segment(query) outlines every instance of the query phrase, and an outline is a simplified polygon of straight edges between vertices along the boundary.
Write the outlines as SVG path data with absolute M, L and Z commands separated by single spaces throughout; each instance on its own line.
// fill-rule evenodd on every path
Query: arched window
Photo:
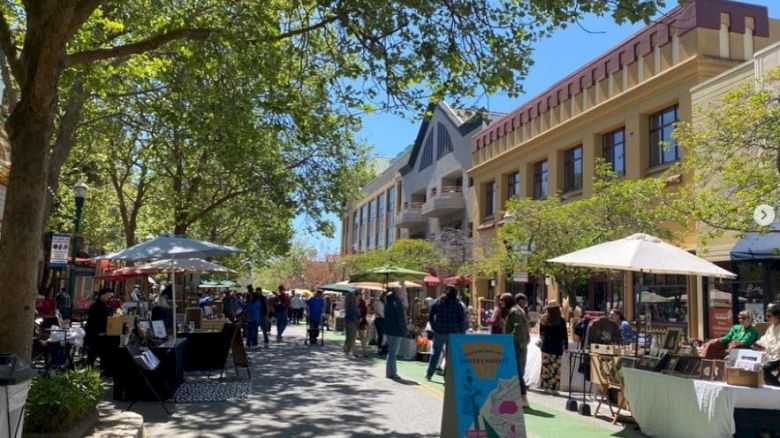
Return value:
M 450 136 L 446 127 L 442 123 L 438 123 L 437 128 L 437 159 L 439 159 L 443 156 L 453 151 L 453 145 Z

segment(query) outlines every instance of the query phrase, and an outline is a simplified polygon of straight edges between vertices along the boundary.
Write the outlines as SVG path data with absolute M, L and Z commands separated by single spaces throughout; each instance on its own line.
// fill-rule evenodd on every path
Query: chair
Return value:
M 628 410 L 628 402 L 625 397 L 623 391 L 623 382 L 618 370 L 616 362 L 618 358 L 615 356 L 598 354 L 592 354 L 592 367 L 596 378 L 594 379 L 600 386 L 599 396 L 600 396 L 594 416 L 596 416 L 602 404 L 606 402 L 612 415 L 612 424 L 616 424 L 620 417 L 621 409 Z M 614 391 L 618 396 L 615 404 L 610 397 L 610 391 Z

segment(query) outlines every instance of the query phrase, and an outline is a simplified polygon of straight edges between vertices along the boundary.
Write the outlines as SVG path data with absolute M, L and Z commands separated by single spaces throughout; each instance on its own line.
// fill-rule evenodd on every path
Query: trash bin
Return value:
M 24 408 L 33 378 L 36 373 L 33 369 L 16 355 L 12 354 L 0 354 L 0 436 L 14 438 L 22 438 Z

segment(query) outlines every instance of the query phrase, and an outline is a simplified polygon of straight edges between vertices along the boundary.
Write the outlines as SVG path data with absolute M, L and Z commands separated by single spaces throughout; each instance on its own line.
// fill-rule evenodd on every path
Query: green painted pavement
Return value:
M 537 403 L 532 403 L 532 408 L 524 410 L 527 432 L 530 437 L 547 438 L 569 438 L 573 436 L 580 438 L 601 438 L 615 436 L 621 436 L 621 433 L 612 431 L 607 425 L 601 426 L 596 422 L 586 420 L 581 418 L 577 415 L 545 406 L 541 406 Z M 443 376 L 437 374 L 430 382 L 425 379 L 427 364 L 419 361 L 410 361 L 399 359 L 397 363 L 398 373 L 405 379 L 412 380 L 430 390 L 435 391 L 443 397 L 444 385 Z M 333 345 L 343 346 L 345 334 L 328 331 L 325 336 L 326 342 Z M 384 367 L 385 359 L 372 353 L 370 358 L 376 366 Z M 371 353 L 377 351 L 375 346 L 369 346 L 367 350 Z M 358 340 L 356 350 L 360 352 L 360 344 Z

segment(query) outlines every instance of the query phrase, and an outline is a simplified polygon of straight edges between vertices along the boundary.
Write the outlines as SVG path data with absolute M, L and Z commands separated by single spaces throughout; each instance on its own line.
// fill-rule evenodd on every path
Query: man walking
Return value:
M 457 289 L 452 286 L 447 286 L 444 295 L 433 302 L 429 312 L 429 322 L 434 332 L 433 349 L 429 362 L 426 374 L 426 379 L 431 380 L 439 361 L 443 349 L 448 343 L 450 334 L 460 334 L 466 332 L 466 326 L 465 313 L 462 305 L 457 298 Z
M 273 301 L 273 309 L 276 320 L 277 332 L 277 342 L 282 342 L 283 338 L 283 334 L 288 322 L 288 311 L 290 307 L 290 301 L 288 296 L 285 291 L 284 286 L 280 285 L 278 288 L 278 292 Z
M 525 309 L 527 302 L 526 296 L 521 293 L 515 294 L 515 304 L 510 310 L 506 318 L 504 326 L 504 333 L 513 335 L 518 374 L 521 390 L 523 407 L 529 407 L 527 396 L 527 386 L 524 379 L 526 361 L 527 359 L 527 347 L 530 340 L 529 325 L 529 321 Z
M 59 293 L 55 297 L 58 309 L 60 313 L 62 319 L 66 320 L 70 320 L 71 318 L 72 302 L 70 296 L 67 292 L 65 288 L 61 288 Z
M 391 290 L 387 292 L 384 311 L 385 315 L 384 324 L 384 333 L 387 340 L 388 352 L 386 362 L 386 377 L 397 380 L 401 377 L 397 374 L 396 357 L 399 351 L 402 337 L 406 335 L 406 319 L 403 304 L 394 291 Z
M 376 328 L 377 336 L 377 354 L 385 354 L 387 350 L 386 346 L 383 345 L 384 337 L 384 312 L 385 306 L 382 298 L 381 297 L 373 301 L 374 324 Z
M 300 324 L 303 316 L 304 302 L 300 294 L 294 294 L 291 300 L 292 316 L 292 323 L 296 325 Z
M 309 345 L 316 345 L 319 334 L 325 302 L 322 290 L 317 290 L 315 296 L 309 299 L 306 304 L 308 308 L 308 327 Z

